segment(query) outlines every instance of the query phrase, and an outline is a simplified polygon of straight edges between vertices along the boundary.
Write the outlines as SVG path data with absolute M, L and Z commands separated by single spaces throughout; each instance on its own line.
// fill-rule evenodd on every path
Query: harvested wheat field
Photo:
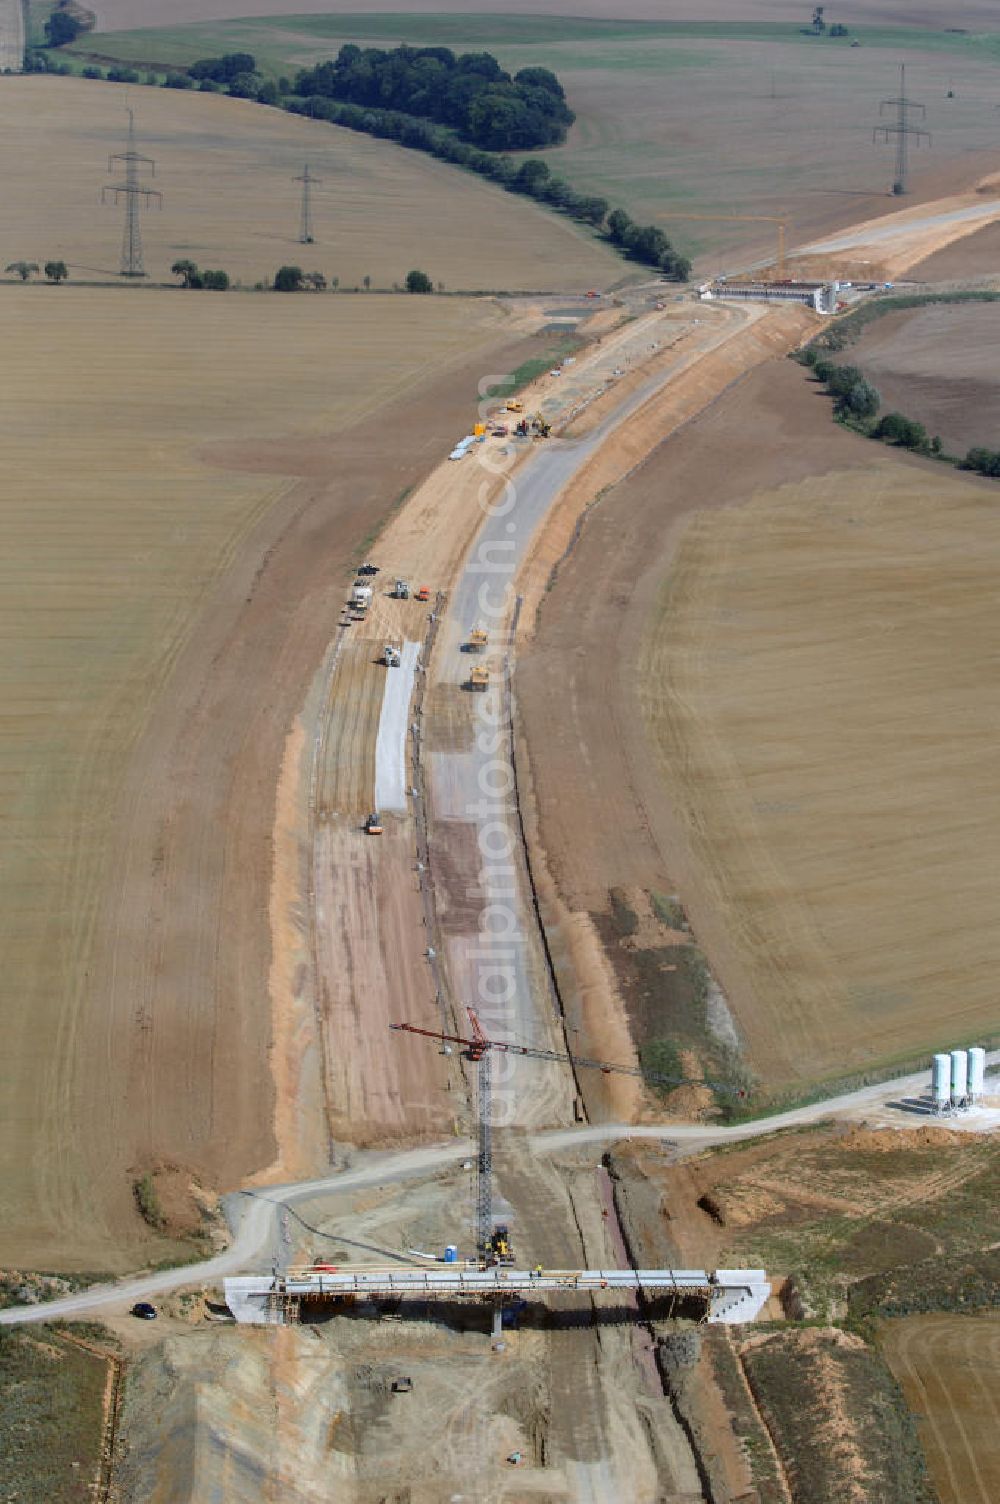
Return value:
M 991 688 L 1000 632 L 993 607 L 1000 559 L 1000 522 L 994 489 L 930 465 L 900 460 L 874 448 L 865 473 L 832 471 L 757 494 L 747 505 L 697 517 L 681 538 L 644 654 L 640 697 L 661 754 L 662 771 L 712 903 L 750 977 L 755 1005 L 740 1012 L 755 1067 L 771 1083 L 830 1077 L 890 1062 L 995 1028 L 996 953 L 991 941 L 998 852 L 993 833 L 1000 809 L 994 754 L 1000 710 Z
M 992 609 L 1000 536 L 995 488 L 930 462 L 907 459 L 833 425 L 828 402 L 797 366 L 778 360 L 745 377 L 593 507 L 543 602 L 534 640 L 519 657 L 518 693 L 548 870 L 573 922 L 594 928 L 616 973 L 605 1006 L 624 1006 L 638 1042 L 671 1037 L 671 986 L 677 955 L 636 953 L 626 933 L 654 897 L 662 915 L 679 902 L 727 999 L 763 1090 L 792 1088 L 919 1056 L 931 1046 L 996 1030 L 991 905 L 998 859 L 989 818 L 999 796 L 991 758 L 1000 713 L 989 691 L 996 640 Z
M 583 290 L 608 284 L 622 276 L 622 261 L 569 221 L 418 153 L 242 100 L 151 89 L 131 91 L 140 151 L 156 160 L 156 178 L 143 179 L 163 193 L 162 208 L 150 207 L 142 216 L 146 271 L 153 280 L 169 281 L 171 264 L 184 257 L 205 268 L 221 268 L 250 287 L 288 262 L 338 278 L 343 289 L 359 287 L 367 275 L 376 289 L 400 284 L 415 266 L 449 289 Z M 0 261 L 64 259 L 74 280 L 104 280 L 117 276 L 124 210 L 101 202 L 102 186 L 123 174 L 108 174 L 108 155 L 125 149 L 125 87 L 82 80 L 26 76 L 3 80 L 0 89 L 0 153 L 5 185 Z M 295 180 L 307 162 L 320 183 L 313 191 L 314 245 L 298 244 L 301 187 Z
M 1000 1389 L 1000 1316 L 993 1314 L 915 1316 L 886 1323 L 883 1334 L 884 1353 L 918 1420 L 919 1433 L 940 1504 L 989 1504 L 1000 1495 L 1000 1417 L 997 1400 Z
M 8 424 L 2 516 L 6 555 L 0 589 L 3 864 L 0 945 L 5 975 L 0 1171 L 4 1191 L 0 1265 L 96 1269 L 132 1266 L 151 1236 L 133 1209 L 131 1176 L 166 1161 L 217 1185 L 266 1165 L 273 1154 L 267 980 L 271 821 L 283 746 L 337 622 L 351 558 L 411 483 L 439 456 L 461 418 L 483 362 L 492 366 L 505 319 L 488 303 L 221 296 L 148 289 L 4 288 L 6 356 L 0 394 Z

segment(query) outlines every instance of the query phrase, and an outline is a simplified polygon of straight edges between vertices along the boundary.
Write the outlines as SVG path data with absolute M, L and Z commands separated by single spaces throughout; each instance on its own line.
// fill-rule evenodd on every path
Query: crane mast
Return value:
M 483 1029 L 475 1009 L 467 1005 L 471 1036 L 428 1029 L 409 1023 L 390 1023 L 390 1029 L 462 1046 L 470 1061 L 477 1065 L 477 1107 L 478 1141 L 476 1214 L 476 1233 L 480 1254 L 488 1261 L 496 1255 L 493 1224 L 493 1180 L 491 1107 L 492 1073 L 491 1057 L 494 1052 L 564 1064 L 642 1079 L 653 1084 L 674 1086 L 689 1085 L 707 1086 L 741 1097 L 745 1094 L 722 1084 L 645 1070 L 641 1065 L 623 1065 L 488 1037 Z

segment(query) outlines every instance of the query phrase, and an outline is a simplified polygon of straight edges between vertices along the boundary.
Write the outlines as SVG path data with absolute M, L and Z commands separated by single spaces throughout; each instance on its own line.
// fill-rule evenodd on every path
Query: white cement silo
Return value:
M 968 1052 L 963 1049 L 955 1049 L 950 1052 L 951 1072 L 951 1101 L 953 1107 L 960 1107 L 966 1105 L 968 1096 Z
M 943 1112 L 950 1106 L 951 1096 L 951 1059 L 948 1053 L 938 1053 L 933 1056 L 931 1090 L 934 1107 L 937 1112 Z
M 970 1104 L 980 1102 L 984 1094 L 986 1053 L 983 1047 L 971 1047 L 968 1052 L 968 1099 Z

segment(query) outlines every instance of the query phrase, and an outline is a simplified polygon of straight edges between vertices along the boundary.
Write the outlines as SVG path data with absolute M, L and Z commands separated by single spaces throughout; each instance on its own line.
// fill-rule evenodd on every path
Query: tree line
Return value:
M 595 229 L 604 230 L 608 239 L 628 257 L 653 267 L 678 280 L 687 280 L 691 263 L 675 249 L 658 225 L 637 225 L 623 209 L 611 210 L 606 198 L 577 192 L 564 178 L 553 173 L 546 162 L 536 157 L 520 164 L 506 156 L 471 145 L 459 139 L 452 130 L 396 111 L 367 108 L 317 96 L 302 99 L 294 97 L 285 103 L 286 110 L 391 141 L 461 167 L 486 178 L 513 193 L 527 195 Z
M 262 79 L 253 54 L 238 52 L 198 60 L 185 70 L 171 70 L 163 81 L 163 87 L 228 93 L 390 141 L 476 173 L 515 194 L 523 194 L 598 231 L 624 255 L 681 282 L 690 276 L 690 260 L 678 253 L 660 226 L 636 224 L 623 208 L 612 208 L 603 196 L 578 192 L 541 159 L 515 162 L 503 152 L 532 145 L 532 134 L 550 142 L 561 140 L 574 118 L 557 77 L 546 68 L 524 68 L 511 78 L 488 52 L 456 56 L 447 48 L 399 48 L 391 53 L 347 44 L 333 61 L 299 73 L 293 85 L 287 78 Z M 70 70 L 41 53 L 26 62 L 26 68 L 65 73 Z M 108 69 L 108 80 L 139 83 L 139 73 L 126 67 Z M 526 126 L 524 111 L 548 123 Z M 102 78 L 99 67 L 86 67 L 85 77 Z M 390 100 L 405 102 L 409 109 L 390 108 Z M 358 102 L 376 95 L 383 103 Z M 149 73 L 144 82 L 157 84 L 156 75 Z
M 794 357 L 807 367 L 833 398 L 835 415 L 838 420 L 871 438 L 920 454 L 940 459 L 981 475 L 1000 479 L 1000 453 L 981 446 L 970 447 L 963 459 L 944 453 L 940 436 L 930 436 L 922 423 L 896 411 L 879 416 L 881 403 L 880 394 L 860 369 L 854 365 L 837 363 L 825 357 L 818 346 L 807 346 Z

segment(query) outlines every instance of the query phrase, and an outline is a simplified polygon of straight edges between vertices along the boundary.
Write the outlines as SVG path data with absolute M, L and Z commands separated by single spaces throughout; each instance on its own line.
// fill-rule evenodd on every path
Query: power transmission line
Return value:
M 314 244 L 311 203 L 311 189 L 313 185 L 322 181 L 312 176 L 306 163 L 303 174 L 294 180 L 303 184 L 302 191 L 299 238 L 299 242 L 303 244 Z
M 134 113 L 128 107 L 129 124 L 126 151 L 109 156 L 108 173 L 116 171 L 116 163 L 125 163 L 125 180 L 107 185 L 102 191 L 102 201 L 106 202 L 110 193 L 116 206 L 124 196 L 125 204 L 125 223 L 123 236 L 120 272 L 122 276 L 136 278 L 145 276 L 139 216 L 140 202 L 162 204 L 162 194 L 145 186 L 140 180 L 140 171 L 148 166 L 151 176 L 155 176 L 155 161 L 138 153 L 135 144 Z
M 923 137 L 930 143 L 931 137 L 929 132 L 911 123 L 909 116 L 916 113 L 923 120 L 926 115 L 925 106 L 906 97 L 905 86 L 905 65 L 900 65 L 900 91 L 898 97 L 881 101 L 880 116 L 893 109 L 896 113 L 895 124 L 876 127 L 873 132 L 873 141 L 889 142 L 892 138 L 896 138 L 896 167 L 892 191 L 894 195 L 904 195 L 907 191 L 909 143 L 912 139 L 918 147 Z

